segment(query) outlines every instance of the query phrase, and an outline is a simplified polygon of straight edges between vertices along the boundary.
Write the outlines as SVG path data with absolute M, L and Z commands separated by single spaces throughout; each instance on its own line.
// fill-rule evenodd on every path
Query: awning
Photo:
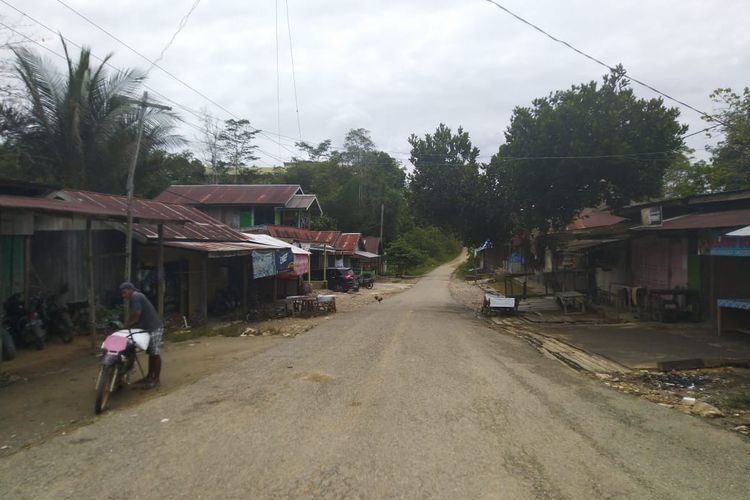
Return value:
M 376 259 L 381 256 L 377 254 L 372 253 L 364 251 L 359 251 L 359 250 L 354 252 L 354 257 L 357 257 L 367 259 Z
M 727 233 L 726 232 L 726 236 L 743 237 L 745 237 L 750 236 L 750 226 L 746 226 L 746 227 Z
M 265 234 L 255 234 L 245 233 L 245 235 L 251 243 L 256 243 L 261 245 L 265 245 L 271 248 L 291 248 L 294 255 L 310 255 L 310 252 L 284 241 Z

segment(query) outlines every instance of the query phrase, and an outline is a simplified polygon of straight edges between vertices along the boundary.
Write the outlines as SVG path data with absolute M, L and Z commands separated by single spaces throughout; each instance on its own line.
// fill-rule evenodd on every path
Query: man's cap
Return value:
M 131 289 L 135 290 L 135 286 L 130 282 L 122 282 L 124 283 L 120 284 L 119 289 L 122 291 L 127 289 Z

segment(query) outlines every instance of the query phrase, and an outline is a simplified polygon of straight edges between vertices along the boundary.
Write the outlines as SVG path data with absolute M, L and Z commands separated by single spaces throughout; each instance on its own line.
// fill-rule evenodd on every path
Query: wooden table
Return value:
M 563 309 L 564 314 L 568 314 L 568 307 L 575 307 L 582 314 L 586 312 L 586 295 L 580 292 L 574 291 L 568 291 L 564 292 L 559 292 L 555 294 L 556 299 Z

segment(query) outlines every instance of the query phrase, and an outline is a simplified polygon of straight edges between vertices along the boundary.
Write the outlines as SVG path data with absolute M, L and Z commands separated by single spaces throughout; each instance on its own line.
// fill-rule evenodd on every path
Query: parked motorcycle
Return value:
M 53 334 L 59 336 L 64 343 L 70 343 L 73 339 L 73 333 L 74 329 L 72 320 L 65 306 L 60 304 L 58 295 L 53 293 L 39 294 L 35 299 L 32 299 L 32 309 L 38 313 L 48 334 Z
M 5 329 L 1 324 L 0 326 L 0 341 L 2 348 L 2 353 L 1 357 L 2 361 L 9 361 L 15 359 L 16 355 L 16 351 L 15 344 L 11 335 Z
M 128 384 L 130 373 L 137 362 L 136 354 L 138 349 L 145 351 L 148 347 L 151 335 L 146 331 L 141 329 L 121 329 L 106 337 L 102 345 L 102 352 L 101 365 L 96 384 L 95 413 L 99 414 L 106 408 L 111 393 Z
M 29 309 L 26 309 L 21 293 L 16 293 L 7 298 L 4 304 L 4 309 L 5 313 L 3 321 L 3 325 L 10 334 L 16 347 L 34 347 L 38 350 L 44 349 L 46 334 L 43 322 L 38 312 L 39 304 L 35 299 L 31 301 Z
M 364 287 L 368 289 L 372 289 L 374 286 L 374 278 L 372 277 L 361 277 L 359 280 L 360 287 Z

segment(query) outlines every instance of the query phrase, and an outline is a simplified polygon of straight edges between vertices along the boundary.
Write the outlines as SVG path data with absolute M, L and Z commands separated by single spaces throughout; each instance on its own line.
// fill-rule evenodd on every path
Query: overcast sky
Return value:
M 313 143 L 329 138 L 340 146 L 347 129 L 363 127 L 370 130 L 377 146 L 404 161 L 409 155 L 408 135 L 432 132 L 440 122 L 467 130 L 485 161 L 498 149 L 514 106 L 528 105 L 533 99 L 578 83 L 600 78 L 607 70 L 539 34 L 484 0 L 288 0 L 302 138 Z M 711 112 L 710 92 L 720 86 L 739 90 L 750 83 L 750 29 L 750 2 L 743 0 L 538 0 L 497 0 L 505 6 L 562 39 L 612 65 L 622 62 L 631 75 L 700 109 Z M 257 140 L 264 153 L 260 164 L 269 166 L 290 159 L 293 140 L 299 136 L 295 107 L 285 0 L 202 0 L 159 65 L 238 116 L 267 132 Z M 196 0 L 64 0 L 68 4 L 152 60 L 158 56 Z M 148 69 L 150 64 L 54 0 L 6 0 L 11 4 L 77 43 L 89 45 L 97 55 L 113 52 L 115 66 Z M 151 71 L 148 85 L 194 111 L 204 108 L 222 120 L 232 116 L 156 68 Z M 61 44 L 52 34 L 0 2 L 0 17 L 59 53 Z M 280 128 L 284 147 L 277 145 L 276 5 L 278 6 Z M 707 127 L 698 114 L 684 108 L 681 119 L 694 131 Z M 707 141 L 702 134 L 689 139 L 689 145 L 702 151 Z M 635 85 L 638 96 L 653 97 L 652 92 Z M 198 132 L 185 125 L 182 133 L 192 139 Z M 181 110 L 184 120 L 197 125 L 197 118 Z

